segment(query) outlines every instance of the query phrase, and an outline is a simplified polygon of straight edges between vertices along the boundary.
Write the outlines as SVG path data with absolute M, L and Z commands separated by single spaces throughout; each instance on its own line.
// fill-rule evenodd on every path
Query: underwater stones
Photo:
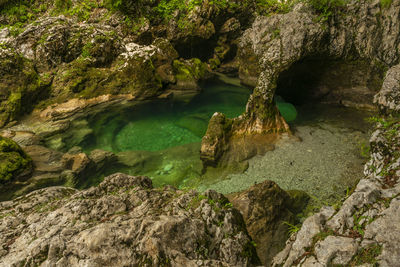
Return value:
M 41 142 L 41 138 L 32 132 L 26 131 L 27 132 L 21 131 L 16 131 L 14 136 L 11 138 L 21 146 L 39 145 Z
M 303 267 L 312 262 L 318 266 L 326 266 L 332 260 L 333 264 L 353 265 L 355 259 L 366 256 L 366 263 L 377 264 L 381 266 L 392 266 L 397 264 L 399 260 L 399 251 L 400 238 L 398 234 L 399 204 L 399 197 L 400 190 L 399 181 L 398 140 L 398 131 L 392 131 L 398 127 L 398 122 L 393 121 L 384 127 L 381 123 L 376 124 L 370 140 L 371 150 L 371 158 L 365 166 L 364 170 L 365 178 L 361 179 L 355 188 L 353 193 L 344 200 L 336 212 L 332 207 L 324 208 L 320 212 L 306 219 L 299 232 L 288 241 L 286 248 L 275 257 L 273 266 L 290 266 L 295 262 L 300 262 Z M 306 248 L 315 251 L 315 257 L 304 254 Z M 311 240 L 327 235 L 326 239 L 316 243 Z
M 117 159 L 117 156 L 113 153 L 109 151 L 99 150 L 101 149 L 96 149 L 92 151 L 91 152 L 89 156 L 90 160 L 95 164 L 97 173 L 98 172 L 106 169 L 110 166 L 116 163 Z
M 241 192 L 228 195 L 228 198 L 235 208 L 239 210 L 243 216 L 249 234 L 257 245 L 256 246 L 257 253 L 264 267 L 265 266 L 270 266 L 273 257 L 284 247 L 287 238 L 288 226 L 283 222 L 295 224 L 294 216 L 290 209 L 290 196 L 275 183 L 271 181 L 265 181 Z
M 63 169 L 61 161 L 63 154 L 54 150 L 48 148 L 43 146 L 37 145 L 30 146 L 24 147 L 24 149 L 28 155 L 32 158 L 35 168 L 35 173 L 60 173 Z
M 165 165 L 163 169 L 163 171 L 168 172 L 169 172 L 175 167 L 170 163 L 166 165 Z
M 148 177 L 134 177 L 119 173 L 105 178 L 101 185 L 79 192 L 71 188 L 57 187 L 42 189 L 12 201 L 0 203 L 0 244 L 9 244 L 1 251 L 0 265 L 9 266 L 23 261 L 53 265 L 62 263 L 69 266 L 94 265 L 142 265 L 149 264 L 157 266 L 166 263 L 176 266 L 250 266 L 260 264 L 244 225 L 243 219 L 239 212 L 227 205 L 227 199 L 217 192 L 207 192 L 204 196 L 194 191 L 185 192 L 169 187 L 158 189 L 153 189 L 151 181 Z M 12 236 L 16 237 L 11 244 L 6 241 Z M 16 227 L 9 227 L 23 221 Z
M 207 123 L 208 118 L 208 114 L 204 114 L 202 117 L 203 114 L 193 114 L 195 115 L 190 115 L 182 118 L 177 121 L 177 125 L 190 131 L 194 134 L 200 138 L 203 137 L 206 131 L 208 122 Z
M 78 174 L 79 174 L 85 171 L 88 167 L 91 162 L 90 158 L 84 153 L 72 154 L 68 153 L 64 154 L 61 160 L 62 164 L 63 164 L 64 168 L 69 169 L 74 172 Z
M 116 163 L 123 167 L 124 171 L 131 174 L 142 174 L 151 177 L 155 186 L 173 185 L 174 186 L 184 186 L 198 178 L 201 174 L 202 167 L 201 162 L 198 157 L 199 145 L 198 143 L 192 143 L 178 146 L 159 151 L 127 151 L 116 154 L 118 160 Z
M 119 151 L 136 150 L 157 151 L 182 144 L 194 142 L 198 142 L 200 138 L 194 135 L 188 130 L 175 125 L 173 121 L 169 120 L 164 120 L 162 118 L 150 118 L 131 122 L 124 126 L 116 135 L 114 140 L 115 146 Z

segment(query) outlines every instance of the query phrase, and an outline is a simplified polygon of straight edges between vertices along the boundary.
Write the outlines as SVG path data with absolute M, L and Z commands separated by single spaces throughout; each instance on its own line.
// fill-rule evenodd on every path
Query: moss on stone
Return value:
M 190 80 L 200 80 L 204 78 L 208 74 L 208 70 L 207 65 L 197 58 L 192 58 L 194 59 L 186 60 L 187 61 L 175 60 L 173 62 L 173 66 L 176 73 L 176 76 L 177 80 L 185 81 Z
M 75 97 L 91 98 L 106 94 L 127 94 L 153 96 L 158 94 L 162 87 L 161 79 L 156 75 L 156 71 L 152 61 L 139 57 L 130 59 L 128 62 L 117 62 L 109 69 L 93 67 L 93 62 L 90 57 L 85 58 L 79 57 L 58 72 L 54 80 L 52 88 L 52 94 L 55 98 L 42 102 L 40 106 L 44 107 L 54 102 L 59 103 Z
M 32 161 L 21 148 L 18 144 L 10 139 L 5 138 L 0 136 L 0 184 L 5 183 L 11 181 L 15 179 L 24 172 L 30 171 L 32 168 Z
M 0 94 L 4 100 L 0 104 L 0 127 L 17 118 L 24 113 L 31 111 L 36 102 L 47 94 L 49 82 L 48 80 L 40 78 L 32 62 L 13 51 L 7 50 L 3 50 L 0 56 Z

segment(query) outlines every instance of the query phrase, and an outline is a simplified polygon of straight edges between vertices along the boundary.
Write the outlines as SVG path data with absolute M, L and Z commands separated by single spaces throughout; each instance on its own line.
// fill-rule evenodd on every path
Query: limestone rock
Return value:
M 324 83 L 319 83 L 315 93 L 329 102 L 360 108 L 373 109 L 373 96 L 381 87 L 386 69 L 393 67 L 386 76 L 382 93 L 376 97 L 376 101 L 385 102 L 393 106 L 396 102 L 398 87 L 396 83 L 397 64 L 400 56 L 398 46 L 399 32 L 393 29 L 400 24 L 398 19 L 400 3 L 394 2 L 383 9 L 378 1 L 368 2 L 345 2 L 342 8 L 349 15 L 344 17 L 332 15 L 328 20 L 315 23 L 318 19 L 318 13 L 309 5 L 302 3 L 296 4 L 292 11 L 286 14 L 277 14 L 257 17 L 250 28 L 246 30 L 240 39 L 238 51 L 239 73 L 243 82 L 255 88 L 247 104 L 245 114 L 232 120 L 235 126 L 225 136 L 238 134 L 242 136 L 268 133 L 273 132 L 290 132 L 289 127 L 276 110 L 274 100 L 276 91 L 286 87 L 290 88 L 299 87 L 293 76 L 289 77 L 285 76 L 288 72 L 293 74 L 300 69 L 300 80 L 307 76 L 305 83 L 312 78 L 314 72 L 310 65 L 325 64 L 325 70 L 314 79 L 317 83 L 322 79 Z M 221 143 L 230 144 L 229 140 L 214 141 L 214 143 Z M 323 87 L 332 83 L 336 86 Z M 389 95 L 385 91 L 393 89 Z
M 288 234 L 288 227 L 284 222 L 295 224 L 293 213 L 289 210 L 290 196 L 272 181 L 265 181 L 265 182 L 255 185 L 245 191 L 231 194 L 228 197 L 233 206 L 239 210 L 243 216 L 249 234 L 256 244 L 257 253 L 264 266 L 270 266 L 272 258 L 284 247 Z
M 328 236 L 325 240 L 321 241 L 315 245 L 315 253 L 317 257 L 319 263 L 326 267 L 329 263 L 345 265 L 349 263 L 352 258 L 356 253 L 358 248 L 358 244 L 357 241 L 351 238 L 341 237 Z
M 79 174 L 87 170 L 91 162 L 90 158 L 84 153 L 72 154 L 66 153 L 61 160 L 62 164 L 63 164 L 64 168 L 69 169 L 78 174 Z
M 373 240 L 383 245 L 382 253 L 379 257 L 379 262 L 380 266 L 395 266 L 399 263 L 400 259 L 400 242 L 399 244 L 400 236 L 400 197 L 395 197 L 391 202 L 389 207 L 380 213 L 376 217 L 377 219 L 367 226 L 365 232 L 364 238 Z
M 0 203 L 0 237 L 1 243 L 0 265 L 9 266 L 24 263 L 29 266 L 38 265 L 80 266 L 85 265 L 95 266 L 106 265 L 157 265 L 170 264 L 176 266 L 249 266 L 259 263 L 254 249 L 250 244 L 251 239 L 246 232 L 242 218 L 238 211 L 225 205 L 227 200 L 221 195 L 215 192 L 207 192 L 203 197 L 194 191 L 182 192 L 171 187 L 153 190 L 150 179 L 143 177 L 133 177 L 121 174 L 115 174 L 106 178 L 100 185 L 81 192 L 69 188 L 52 187 L 36 191 L 12 201 Z
M 376 95 L 374 100 L 376 104 L 378 104 L 381 110 L 399 112 L 400 110 L 400 65 L 396 65 L 388 70 L 381 89 L 379 93 Z

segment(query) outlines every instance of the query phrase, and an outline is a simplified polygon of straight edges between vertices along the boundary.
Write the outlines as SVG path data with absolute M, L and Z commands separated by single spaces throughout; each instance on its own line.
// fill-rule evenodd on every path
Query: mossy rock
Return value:
M 20 176 L 20 175 L 29 173 L 32 169 L 32 161 L 30 157 L 26 154 L 18 144 L 10 139 L 6 138 L 0 136 L 0 185 L 14 180 Z
M 181 60 L 174 60 L 173 65 L 176 75 L 177 80 L 180 81 L 194 80 L 197 81 L 206 78 L 209 73 L 208 69 L 207 64 L 203 63 L 200 59 L 196 58 L 191 58 L 193 59 L 183 61 Z
M 24 113 L 30 112 L 37 101 L 47 96 L 50 80 L 42 78 L 38 75 L 32 62 L 25 58 L 10 50 L 0 50 L 0 98 L 3 99 L 0 104 L 0 128 L 9 122 L 14 120 Z
M 91 98 L 106 94 L 132 94 L 138 96 L 146 95 L 147 96 L 156 96 L 162 88 L 161 80 L 156 73 L 155 68 L 151 60 L 147 60 L 139 57 L 130 59 L 128 62 L 117 62 L 110 68 L 105 69 L 93 66 L 93 61 L 89 58 L 79 57 L 59 71 L 53 82 L 52 91 L 54 99 L 41 104 L 45 106 L 52 102 L 62 102 L 70 98 L 76 97 Z

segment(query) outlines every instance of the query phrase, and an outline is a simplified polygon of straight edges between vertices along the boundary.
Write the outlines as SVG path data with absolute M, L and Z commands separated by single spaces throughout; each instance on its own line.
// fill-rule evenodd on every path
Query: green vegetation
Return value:
M 288 222 L 284 221 L 283 224 L 287 225 L 289 227 L 289 231 L 288 231 L 290 236 L 298 232 L 301 228 L 301 224 L 294 225 Z
M 370 144 L 368 143 L 361 143 L 360 148 L 360 155 L 365 159 L 369 159 L 370 157 Z
M 14 179 L 19 175 L 25 171 L 29 171 L 32 167 L 32 160 L 25 153 L 17 143 L 10 139 L 5 138 L 0 136 L 0 184 L 5 183 Z
M 382 246 L 378 244 L 373 244 L 359 250 L 348 265 L 349 266 L 359 266 L 365 264 L 372 264 L 374 267 L 377 263 L 377 257 L 381 254 L 382 250 Z
M 393 0 L 380 0 L 380 4 L 382 8 L 389 8 L 391 5 Z
M 332 16 L 341 8 L 345 6 L 346 2 L 346 0 L 304 0 L 313 7 L 319 14 L 318 20 L 323 22 L 326 21 Z
M 81 21 L 88 20 L 96 8 L 106 8 L 111 12 L 120 12 L 126 15 L 125 23 L 132 31 L 145 21 L 149 21 L 156 24 L 163 23 L 168 23 L 174 16 L 178 25 L 183 29 L 190 24 L 188 14 L 197 7 L 203 5 L 213 6 L 217 12 L 223 12 L 236 13 L 239 9 L 252 11 L 266 15 L 273 13 L 284 13 L 289 12 L 295 1 L 285 1 L 282 3 L 277 0 L 268 0 L 246 1 L 239 3 L 237 1 L 221 0 L 208 1 L 196 0 L 169 0 L 151 1 L 139 0 L 135 1 L 123 0 L 106 0 L 102 1 L 92 0 L 73 1 L 71 0 L 55 0 L 51 1 L 35 0 L 18 0 L 5 3 L 0 13 L 7 16 L 8 25 L 2 26 L 12 28 L 16 34 L 28 23 L 30 23 L 46 12 L 55 15 L 63 14 L 70 17 L 74 17 Z M 107 19 L 108 15 L 103 18 Z
M 176 73 L 176 77 L 178 80 L 185 81 L 197 80 L 203 78 L 207 73 L 207 65 L 200 60 L 201 59 L 194 58 L 193 59 L 185 61 L 174 60 L 173 65 L 174 69 Z
M 313 243 L 312 247 L 315 247 L 315 245 L 317 242 L 325 240 L 328 236 L 330 236 L 335 235 L 334 231 L 332 229 L 328 229 L 324 231 L 322 231 L 314 236 L 313 239 Z

